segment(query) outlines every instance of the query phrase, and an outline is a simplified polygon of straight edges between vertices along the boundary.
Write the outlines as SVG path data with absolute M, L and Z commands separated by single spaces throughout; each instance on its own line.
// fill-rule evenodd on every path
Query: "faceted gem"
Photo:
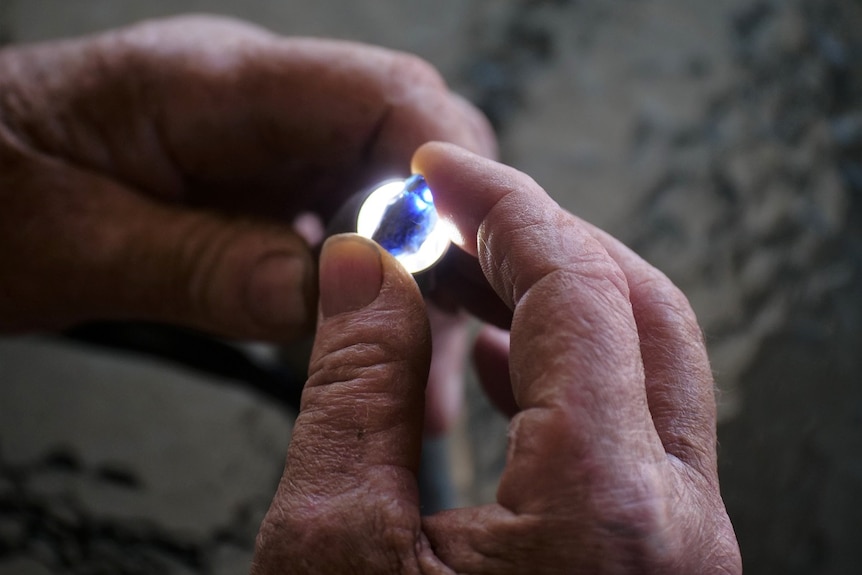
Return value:
M 413 254 L 419 251 L 436 225 L 438 217 L 429 188 L 423 176 L 417 174 L 406 180 L 402 192 L 387 205 L 377 228 L 371 237 L 394 256 Z
M 364 237 L 373 239 L 397 259 L 408 272 L 417 274 L 435 265 L 447 251 L 454 233 L 453 227 L 446 221 L 439 217 L 434 206 L 431 190 L 422 175 L 416 175 L 404 180 L 391 180 L 382 183 L 366 195 L 357 213 L 356 232 Z

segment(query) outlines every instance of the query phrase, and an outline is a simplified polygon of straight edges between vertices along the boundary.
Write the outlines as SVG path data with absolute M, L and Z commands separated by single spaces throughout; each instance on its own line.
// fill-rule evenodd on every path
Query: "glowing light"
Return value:
M 415 175 L 406 180 L 388 182 L 381 185 L 370 194 L 360 209 L 357 220 L 357 233 L 376 241 L 388 251 L 411 273 L 418 273 L 431 267 L 441 259 L 449 247 L 451 226 L 438 217 L 433 201 L 432 193 L 421 175 Z

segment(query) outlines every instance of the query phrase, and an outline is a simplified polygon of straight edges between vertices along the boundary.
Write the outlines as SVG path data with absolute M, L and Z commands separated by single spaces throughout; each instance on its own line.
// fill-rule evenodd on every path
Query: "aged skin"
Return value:
M 494 137 L 484 117 L 448 89 L 434 68 L 415 57 L 355 43 L 281 38 L 245 23 L 210 17 L 190 17 L 152 22 L 83 39 L 0 49 L 0 332 L 54 329 L 97 318 L 132 318 L 176 323 L 231 336 L 288 342 L 310 331 L 316 318 L 316 262 L 308 245 L 286 225 L 306 211 L 327 219 L 347 196 L 386 177 L 409 174 L 410 154 L 425 141 L 442 138 L 486 155 L 495 154 Z M 462 319 L 431 309 L 436 348 L 425 427 L 432 432 L 445 431 L 457 413 L 464 331 Z
M 486 331 L 477 343 L 481 374 L 516 410 L 509 433 L 509 455 L 495 504 L 420 518 L 414 476 L 422 428 L 414 419 L 422 411 L 422 386 L 429 359 L 428 325 L 417 288 L 388 254 L 356 236 L 337 236 L 325 245 L 321 260 L 319 325 L 308 383 L 281 484 L 260 532 L 253 573 L 485 573 L 489 574 L 624 573 L 741 573 L 738 546 L 719 492 L 716 464 L 713 382 L 699 327 L 685 297 L 661 274 L 613 238 L 559 208 L 528 176 L 450 145 L 428 143 L 414 156 L 414 168 L 427 177 L 442 215 L 452 218 L 465 240 L 464 249 L 477 256 L 489 283 L 512 310 L 511 345 L 497 331 Z
M 698 325 L 685 298 L 665 277 L 607 235 L 562 210 L 527 176 L 462 149 L 493 156 L 494 142 L 484 118 L 449 91 L 434 70 L 415 58 L 356 44 L 281 38 L 237 22 L 202 17 L 150 23 L 88 39 L 0 50 L 0 331 L 52 330 L 93 318 L 132 318 L 171 322 L 233 336 L 288 342 L 318 323 L 310 377 L 281 485 L 260 531 L 253 573 L 739 573 L 739 551 L 717 487 L 713 382 Z M 466 308 L 487 320 L 511 327 L 511 338 L 490 327 L 481 333 L 474 351 L 488 393 L 513 414 L 508 462 L 495 505 L 420 518 L 415 475 L 423 429 L 444 429 L 454 413 L 453 386 L 465 343 L 460 322 L 425 305 L 412 278 L 375 244 L 349 235 L 329 239 L 319 260 L 286 223 L 306 211 L 328 218 L 347 195 L 386 176 L 408 174 L 412 155 L 413 169 L 427 177 L 442 215 L 452 219 L 465 239 L 464 253 L 440 265 L 445 280 L 434 301 L 451 309 Z

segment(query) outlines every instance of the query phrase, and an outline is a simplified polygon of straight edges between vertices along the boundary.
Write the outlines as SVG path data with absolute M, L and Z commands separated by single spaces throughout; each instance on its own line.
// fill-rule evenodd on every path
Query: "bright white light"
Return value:
M 415 274 L 431 267 L 439 261 L 447 250 L 450 244 L 450 234 L 451 226 L 441 218 L 437 218 L 435 225 L 428 233 L 427 237 L 418 250 L 412 253 L 404 253 L 394 256 L 408 272 Z M 383 183 L 369 195 L 361 206 L 357 218 L 357 233 L 362 236 L 371 239 L 378 227 L 390 203 L 401 194 L 404 189 L 405 180 L 398 180 Z
M 466 243 L 462 235 L 453 222 L 447 219 L 440 218 L 439 225 L 443 227 L 444 231 L 452 244 L 454 243 L 459 246 L 463 247 Z

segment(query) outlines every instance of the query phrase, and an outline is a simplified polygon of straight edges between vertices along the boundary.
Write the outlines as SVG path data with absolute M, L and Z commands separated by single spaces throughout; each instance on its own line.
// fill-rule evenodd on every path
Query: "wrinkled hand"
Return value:
M 353 235 L 330 239 L 321 256 L 319 325 L 310 374 L 280 487 L 260 531 L 253 574 L 286 573 L 740 573 L 738 546 L 718 490 L 713 382 L 700 330 L 685 297 L 660 273 L 614 239 L 559 208 L 532 180 L 520 173 L 448 145 L 429 144 L 418 151 L 413 166 L 427 177 L 442 213 L 454 221 L 496 292 L 512 308 L 511 353 L 499 332 L 487 332 L 479 339 L 477 352 L 492 387 L 509 390 L 509 404 L 518 408 L 510 426 L 508 459 L 495 504 L 420 518 L 414 473 L 419 459 L 423 389 L 429 358 L 429 331 L 422 300 L 412 281 L 387 254 Z
M 223 19 L 196 17 L 153 22 L 80 40 L 11 48 L 0 52 L 0 332 L 55 329 L 92 319 L 136 319 L 175 323 L 230 336 L 286 342 L 306 333 L 315 321 L 317 265 L 308 246 L 288 225 L 299 215 L 310 211 L 326 221 L 349 195 L 385 177 L 409 173 L 410 156 L 419 145 L 434 138 L 454 142 L 480 153 L 493 154 L 495 144 L 484 118 L 451 92 L 432 68 L 414 57 L 357 44 L 307 39 L 283 39 L 249 25 Z M 442 354 L 433 384 L 455 378 L 463 329 L 458 322 L 435 314 Z M 453 407 L 442 384 L 432 418 Z

